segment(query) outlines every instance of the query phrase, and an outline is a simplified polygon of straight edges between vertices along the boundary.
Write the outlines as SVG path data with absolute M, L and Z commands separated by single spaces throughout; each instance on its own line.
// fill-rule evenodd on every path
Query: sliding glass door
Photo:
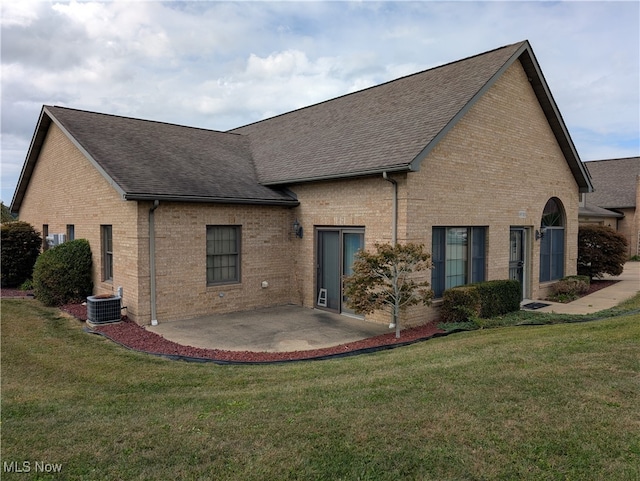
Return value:
M 364 247 L 364 229 L 342 228 L 317 229 L 317 280 L 316 307 L 352 314 L 355 313 L 346 306 L 346 298 L 343 292 L 343 276 L 352 275 L 352 266 L 358 251 Z

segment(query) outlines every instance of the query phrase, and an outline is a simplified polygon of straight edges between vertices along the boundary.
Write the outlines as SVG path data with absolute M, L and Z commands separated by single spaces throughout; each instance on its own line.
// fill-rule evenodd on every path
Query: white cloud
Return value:
M 35 1 L 23 0 L 25 1 L 14 1 L 2 2 L 0 5 L 1 12 L 0 19 L 0 23 L 3 27 L 10 26 L 14 26 L 25 27 L 31 24 L 38 16 L 37 9 L 39 2 Z

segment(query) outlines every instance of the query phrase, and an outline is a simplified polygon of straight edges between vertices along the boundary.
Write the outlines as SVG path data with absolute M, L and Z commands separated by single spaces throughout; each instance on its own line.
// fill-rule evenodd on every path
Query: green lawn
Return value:
M 258 366 L 224 366 L 177 362 L 130 352 L 101 337 L 85 334 L 79 321 L 60 316 L 59 312 L 28 300 L 2 300 L 2 480 L 199 480 L 222 479 L 255 480 L 396 480 L 400 479 L 439 480 L 640 480 L 640 314 L 629 314 L 595 322 L 488 329 L 462 333 L 379 353 L 334 360 Z M 640 307 L 640 295 L 626 306 Z M 61 473 L 45 473 L 57 465 Z

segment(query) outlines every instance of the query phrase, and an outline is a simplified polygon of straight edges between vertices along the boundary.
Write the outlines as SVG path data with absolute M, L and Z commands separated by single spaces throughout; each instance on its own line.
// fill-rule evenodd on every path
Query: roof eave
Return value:
M 566 159 L 578 185 L 580 193 L 589 193 L 594 191 L 590 175 L 580 158 L 559 110 L 534 54 L 528 42 L 525 47 L 518 57 L 530 80 L 531 85 L 533 89 L 559 145 Z
M 265 186 L 279 186 L 315 182 L 334 180 L 342 180 L 377 175 L 381 175 L 385 172 L 389 173 L 402 172 L 409 172 L 413 170 L 410 163 L 403 165 L 396 165 L 366 170 L 335 174 L 330 174 L 319 176 L 300 177 L 280 180 L 265 181 L 259 182 Z
M 128 193 L 123 196 L 124 200 L 131 201 L 153 201 L 157 200 L 163 202 L 178 202 L 201 203 L 230 204 L 255 205 L 283 206 L 290 207 L 295 207 L 299 205 L 299 201 L 295 199 L 271 199 L 249 198 L 216 197 L 210 196 L 185 196 L 166 194 L 140 193 Z
M 36 161 L 38 157 L 50 125 L 52 120 L 44 113 L 44 106 L 41 110 L 36 128 L 33 135 L 25 161 L 23 165 L 19 179 L 10 206 L 10 212 L 18 214 L 21 206 L 29 181 L 34 169 Z

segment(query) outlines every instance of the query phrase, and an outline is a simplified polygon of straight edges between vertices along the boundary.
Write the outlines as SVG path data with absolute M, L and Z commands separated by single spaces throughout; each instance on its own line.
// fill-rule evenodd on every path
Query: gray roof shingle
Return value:
M 636 178 L 640 173 L 640 157 L 628 157 L 630 158 L 613 159 L 585 162 L 585 164 L 591 176 L 595 191 L 586 196 L 586 200 L 588 204 L 595 205 L 607 209 L 636 207 Z
M 57 107 L 44 106 L 12 204 L 12 210 L 18 210 L 49 124 L 55 122 L 127 199 L 167 199 L 190 201 L 265 203 L 297 205 L 297 201 L 288 192 L 274 188 L 299 182 L 377 174 L 384 172 L 418 170 L 422 160 L 447 132 L 514 62 L 520 61 L 528 76 L 535 93 L 582 192 L 588 192 L 592 188 L 588 174 L 579 158 L 528 42 L 523 41 L 258 122 L 225 132 L 220 132 Z
M 257 181 L 248 139 L 240 135 L 164 123 L 82 111 L 68 108 L 44 106 L 43 113 L 65 131 L 73 141 L 115 185 L 125 199 L 137 200 L 154 199 L 213 202 L 288 204 L 296 205 L 297 201 L 282 191 L 262 185 Z
M 267 184 L 287 183 L 295 181 L 337 177 L 389 170 L 409 169 L 411 163 L 451 120 L 513 55 L 523 44 L 519 43 L 460 61 L 395 80 L 390 82 L 235 129 L 230 132 L 249 135 L 260 182 Z

